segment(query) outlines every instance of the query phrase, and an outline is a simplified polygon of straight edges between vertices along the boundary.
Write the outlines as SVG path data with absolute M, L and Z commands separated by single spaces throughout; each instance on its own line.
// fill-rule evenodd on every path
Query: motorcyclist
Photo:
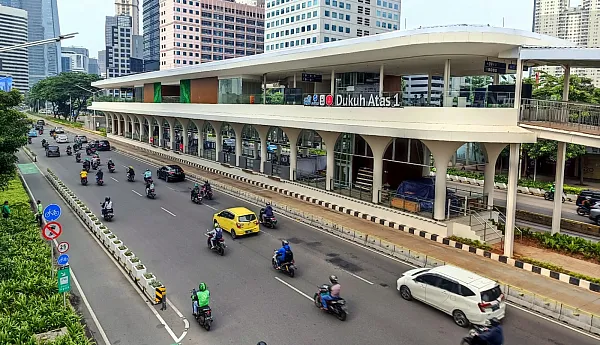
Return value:
M 211 191 L 211 186 L 209 182 L 207 181 L 209 180 L 205 181 L 204 186 L 203 184 L 202 190 L 204 194 L 205 195 Z
M 131 166 L 130 165 L 127 169 L 127 175 L 130 176 L 135 176 L 134 168 Z
M 276 258 L 277 269 L 281 269 L 281 264 L 286 262 L 293 255 L 288 241 L 286 240 L 282 240 L 282 247 L 278 250 L 276 251 L 276 255 L 275 260 Z
M 72 149 L 70 145 L 68 145 L 66 149 L 67 154 L 68 153 L 72 152 Z
M 193 301 L 193 312 L 194 316 L 198 316 L 198 310 L 205 307 L 209 307 L 210 299 L 210 293 L 205 283 L 201 282 L 199 285 L 198 290 L 194 289 L 191 297 Z
M 339 300 L 340 298 L 341 286 L 338 282 L 338 277 L 334 275 L 330 275 L 329 279 L 332 285 L 330 286 L 329 287 L 329 292 L 330 293 L 321 295 L 322 307 L 322 309 L 327 310 L 329 301 Z
M 273 216 L 273 210 L 271 205 L 269 204 L 271 203 L 267 203 L 263 213 L 262 216 L 262 221 L 265 222 L 267 218 L 272 218 Z
M 146 180 L 146 195 L 148 195 L 150 191 L 155 189 L 154 182 L 149 181 L 151 180 Z
M 114 168 L 114 161 L 113 163 L 112 159 L 109 159 L 107 163 L 107 166 L 109 169 Z
M 146 169 L 145 173 L 144 171 L 144 179 L 145 181 L 152 178 L 152 174 L 150 170 L 149 169 Z
M 550 192 L 551 192 L 553 196 L 555 192 L 555 182 L 553 182 L 550 188 Z
M 42 139 L 41 143 L 43 147 L 45 147 L 47 142 L 46 139 Z
M 113 205 L 111 200 L 109 196 L 105 197 L 105 201 L 102 204 L 102 215 L 104 216 L 107 212 L 108 211 L 113 209 Z
M 81 159 L 81 154 L 80 152 L 76 152 L 75 157 L 77 161 L 80 161 Z
M 92 156 L 92 163 L 97 163 L 95 164 L 100 165 L 100 158 L 98 154 L 97 153 Z
M 103 180 L 103 172 L 101 168 L 97 171 L 96 176 L 96 181 L 98 182 L 99 180 Z
M 478 336 L 479 339 L 486 342 L 489 345 L 502 345 L 504 340 L 503 335 L 503 330 L 498 319 L 494 317 L 494 318 L 490 319 L 490 327 L 487 331 L 480 334 Z
M 86 172 L 88 171 L 84 168 L 83 167 L 80 173 L 80 179 L 87 179 L 88 172 Z
M 83 168 L 87 170 L 91 169 L 90 168 L 90 164 L 91 166 L 89 158 L 86 157 L 84 161 L 83 162 Z
M 200 192 L 200 189 L 198 183 L 195 183 L 194 187 L 191 192 L 192 199 L 197 198 Z
M 207 234 L 209 235 L 209 239 L 208 239 L 211 246 L 211 249 L 215 249 L 217 241 L 222 238 L 223 234 L 223 230 L 220 227 L 218 223 L 215 223 L 214 226 L 213 230 L 208 232 Z

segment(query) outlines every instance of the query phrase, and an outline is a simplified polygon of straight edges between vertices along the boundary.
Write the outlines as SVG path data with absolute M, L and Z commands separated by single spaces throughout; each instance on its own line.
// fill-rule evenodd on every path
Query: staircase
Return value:
M 363 167 L 361 167 L 358 171 L 356 180 L 355 184 L 355 188 L 366 192 L 371 192 L 373 188 L 373 173 L 372 169 Z
M 481 242 L 491 245 L 502 241 L 503 237 L 502 233 L 491 221 L 486 219 L 481 215 L 474 211 L 470 211 L 472 212 L 470 216 L 471 220 L 471 230 L 479 237 Z

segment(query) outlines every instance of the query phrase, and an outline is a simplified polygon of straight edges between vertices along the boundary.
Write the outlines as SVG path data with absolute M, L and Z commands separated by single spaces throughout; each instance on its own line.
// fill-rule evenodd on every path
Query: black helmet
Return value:
M 290 243 L 286 240 L 282 240 L 282 246 L 290 245 L 288 244 Z
M 500 320 L 498 318 L 494 317 L 489 320 L 491 326 L 496 326 L 500 324 Z
M 258 345 L 267 345 L 266 342 L 262 341 L 261 341 L 256 344 Z
M 332 274 L 329 278 L 329 279 L 332 284 L 336 284 L 338 283 L 338 279 L 337 276 L 333 275 Z
M 106 196 L 108 197 L 105 197 L 105 201 L 108 201 L 106 202 L 110 201 L 110 197 Z

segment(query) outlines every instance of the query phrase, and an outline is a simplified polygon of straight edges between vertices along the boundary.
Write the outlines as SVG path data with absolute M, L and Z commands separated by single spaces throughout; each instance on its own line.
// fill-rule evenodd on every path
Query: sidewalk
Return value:
M 331 193 L 314 190 L 289 183 L 280 182 L 258 175 L 246 173 L 238 169 L 225 168 L 218 163 L 207 161 L 194 156 L 180 155 L 159 149 L 153 149 L 148 145 L 124 138 L 109 136 L 112 145 L 119 150 L 128 151 L 158 163 L 168 163 L 189 161 L 191 166 L 186 167 L 187 171 L 246 191 L 288 206 L 326 219 L 340 226 L 359 230 L 365 233 L 399 245 L 457 266 L 465 267 L 474 272 L 499 280 L 503 282 L 558 301 L 562 301 L 574 307 L 600 316 L 600 294 L 515 267 L 514 260 L 493 254 L 492 259 L 469 253 L 469 247 L 456 244 L 460 249 L 454 248 L 446 244 L 456 245 L 438 236 L 433 235 L 411 228 L 409 233 L 400 230 L 401 222 L 397 223 L 390 219 L 391 214 L 382 207 L 348 200 Z M 199 168 L 201 165 L 227 171 L 231 178 Z M 411 225 L 417 222 L 437 226 L 436 222 L 416 217 L 410 220 Z M 296 194 L 284 195 L 280 192 L 283 188 Z M 323 206 L 313 203 L 316 197 L 328 202 L 320 202 Z M 396 217 L 406 220 L 408 216 L 395 213 Z M 255 181 L 251 185 L 238 179 Z M 259 186 L 264 183 L 269 185 L 270 190 Z M 340 206 L 362 211 L 351 211 Z M 172 155 L 172 161 L 165 158 Z M 362 212 L 368 212 L 370 216 L 366 216 Z M 499 262 L 503 260 L 509 264 Z

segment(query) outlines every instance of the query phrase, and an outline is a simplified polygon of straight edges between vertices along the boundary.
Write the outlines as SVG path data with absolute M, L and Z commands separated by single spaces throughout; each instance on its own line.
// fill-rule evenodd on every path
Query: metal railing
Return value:
M 494 211 L 497 212 L 498 216 L 498 223 L 504 225 L 505 227 L 506 223 L 506 215 L 500 211 L 497 207 L 494 207 Z M 516 231 L 519 233 L 521 241 L 522 241 L 523 236 L 523 232 L 520 228 L 515 225 L 514 227 L 515 231 Z
M 373 193 L 372 189 L 367 189 L 356 184 L 351 182 L 331 179 L 331 191 L 338 194 L 346 196 L 355 198 L 361 200 L 371 202 L 372 200 Z
M 600 133 L 600 106 L 596 105 L 566 102 L 530 99 L 523 99 L 519 121 L 523 123 L 533 122 L 543 122 L 546 126 L 580 131 L 584 129 L 596 131 Z
M 489 212 L 488 219 L 485 219 L 486 215 L 484 213 L 483 215 L 472 209 L 468 211 L 469 215 L 469 226 L 473 227 L 474 226 L 478 226 L 483 227 L 483 242 L 488 242 L 487 236 L 488 232 L 492 233 L 496 235 L 500 238 L 501 244 L 501 249 L 503 249 L 504 243 L 504 234 L 498 230 L 496 226 L 490 222 L 490 219 L 493 219 L 492 210 L 488 210 L 485 212 Z
M 162 103 L 180 103 L 180 96 L 162 96 Z

